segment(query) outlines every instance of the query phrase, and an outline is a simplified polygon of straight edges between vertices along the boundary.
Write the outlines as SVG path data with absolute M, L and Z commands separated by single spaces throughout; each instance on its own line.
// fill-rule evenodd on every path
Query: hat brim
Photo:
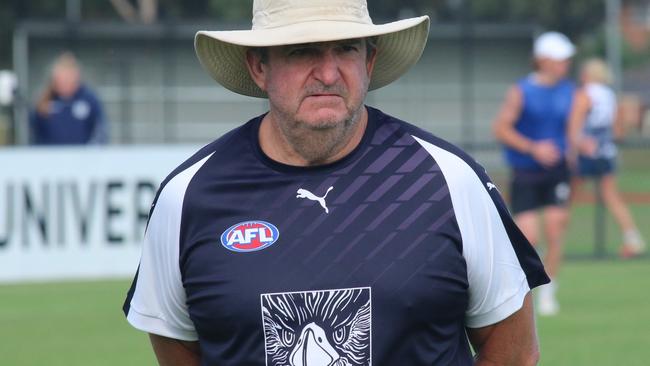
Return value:
M 425 47 L 429 31 L 429 16 L 422 16 L 379 25 L 334 21 L 314 21 L 299 23 L 277 28 L 253 30 L 219 31 L 198 31 L 195 37 L 195 51 L 204 69 L 219 83 L 231 91 L 247 96 L 264 98 L 268 95 L 257 86 L 250 76 L 246 64 L 246 50 L 251 47 L 267 47 L 370 37 L 377 37 L 377 46 L 378 54 L 369 86 L 369 90 L 377 89 L 394 81 L 406 72 L 418 61 Z

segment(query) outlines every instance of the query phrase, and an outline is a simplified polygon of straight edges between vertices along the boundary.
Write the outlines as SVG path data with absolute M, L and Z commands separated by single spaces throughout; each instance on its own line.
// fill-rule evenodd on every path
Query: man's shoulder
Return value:
M 392 125 L 394 129 L 398 129 L 403 134 L 415 139 L 420 145 L 424 144 L 432 145 L 438 148 L 458 157 L 470 165 L 476 164 L 476 161 L 466 152 L 461 148 L 445 139 L 411 123 L 389 115 L 379 111 L 376 111 L 381 114 L 382 125 L 390 126 Z
M 569 78 L 565 78 L 558 83 L 558 87 L 566 90 L 569 92 L 573 92 L 579 88 L 577 84 L 571 79 Z
M 197 151 L 174 169 L 163 181 L 160 187 L 161 191 L 169 181 L 191 168 L 196 167 L 199 163 L 204 162 L 209 159 L 214 159 L 227 161 L 238 155 L 237 149 L 242 146 L 248 144 L 252 126 L 258 118 L 254 118 L 241 126 L 234 128 L 220 137 L 207 144 Z
M 430 132 L 403 120 L 382 113 L 381 118 L 381 125 L 387 127 L 392 125 L 392 129 L 400 131 L 403 136 L 401 141 L 407 141 L 411 139 L 416 142 L 433 158 L 437 161 L 444 159 L 446 163 L 445 166 L 456 174 L 464 171 L 471 176 L 479 175 L 480 180 L 489 181 L 485 169 L 471 155 L 461 148 L 454 144 Z

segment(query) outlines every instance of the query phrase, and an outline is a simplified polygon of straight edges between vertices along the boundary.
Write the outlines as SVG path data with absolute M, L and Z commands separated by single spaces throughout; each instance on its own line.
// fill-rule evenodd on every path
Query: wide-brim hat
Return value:
M 267 94 L 257 86 L 250 76 L 246 64 L 246 51 L 252 47 L 266 47 L 331 41 L 371 37 L 376 37 L 377 57 L 368 90 L 374 90 L 389 84 L 397 79 L 412 67 L 419 59 L 424 49 L 429 31 L 429 17 L 425 16 L 406 19 L 384 24 L 373 24 L 365 0 L 255 0 L 253 6 L 253 20 L 251 30 L 214 31 L 198 31 L 195 37 L 195 47 L 196 53 L 204 69 L 219 83 L 231 91 L 248 96 L 266 98 Z

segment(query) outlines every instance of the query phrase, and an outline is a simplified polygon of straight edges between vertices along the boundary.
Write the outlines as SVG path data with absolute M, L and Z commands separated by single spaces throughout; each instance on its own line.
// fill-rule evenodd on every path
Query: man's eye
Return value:
M 347 52 L 354 52 L 358 51 L 358 47 L 353 45 L 345 45 L 341 46 L 342 51 Z

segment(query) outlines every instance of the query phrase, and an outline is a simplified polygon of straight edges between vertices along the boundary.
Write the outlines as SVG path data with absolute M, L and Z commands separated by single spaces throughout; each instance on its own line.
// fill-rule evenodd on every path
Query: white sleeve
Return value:
M 519 261 L 499 213 L 488 191 L 497 187 L 486 185 L 466 162 L 458 156 L 425 141 L 416 138 L 425 149 L 434 157 L 447 181 L 455 215 L 462 238 L 463 255 L 467 265 L 467 275 L 469 286 L 469 303 L 466 313 L 466 327 L 477 328 L 494 324 L 506 318 L 521 308 L 525 296 L 530 290 L 526 275 Z
M 179 263 L 181 217 L 185 193 L 190 181 L 196 172 L 209 156 L 173 177 L 161 190 L 151 214 L 144 239 L 140 264 L 128 309 L 127 320 L 133 326 L 142 331 L 180 340 L 193 341 L 198 339 L 194 325 L 189 316 Z
M 471 328 L 478 328 L 496 323 L 506 318 L 521 308 L 525 296 L 530 290 L 526 276 L 520 264 L 498 212 L 492 200 L 484 188 L 475 184 L 468 188 L 463 197 L 457 199 L 459 208 L 456 212 L 463 243 L 463 255 L 467 264 L 467 271 L 470 293 L 469 304 L 466 314 L 466 325 Z

